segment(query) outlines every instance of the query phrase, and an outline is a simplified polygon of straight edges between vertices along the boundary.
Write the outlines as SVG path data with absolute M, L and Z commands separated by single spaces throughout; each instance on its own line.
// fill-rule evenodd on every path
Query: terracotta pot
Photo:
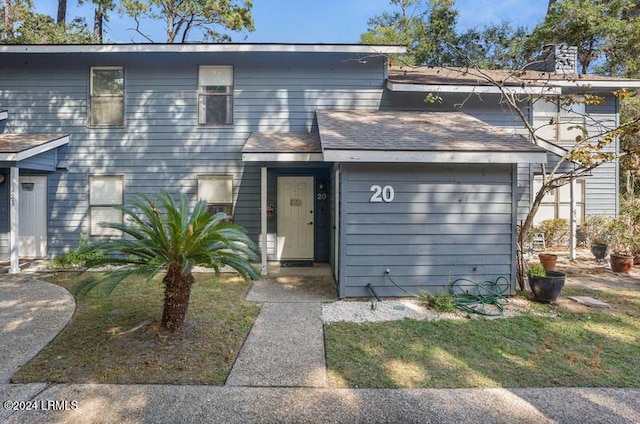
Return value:
M 610 257 L 610 261 L 611 267 L 613 272 L 617 273 L 621 273 L 628 274 L 633 267 L 633 256 L 616 254 L 611 253 Z
M 548 271 L 546 277 L 537 276 L 535 277 L 529 276 L 529 284 L 535 300 L 542 303 L 555 302 L 564 286 L 566 278 L 566 274 L 555 271 Z
M 557 259 L 557 255 L 553 254 L 543 253 L 538 254 L 539 258 L 539 259 L 543 266 L 546 272 L 547 271 L 553 271 L 555 268 L 556 263 Z

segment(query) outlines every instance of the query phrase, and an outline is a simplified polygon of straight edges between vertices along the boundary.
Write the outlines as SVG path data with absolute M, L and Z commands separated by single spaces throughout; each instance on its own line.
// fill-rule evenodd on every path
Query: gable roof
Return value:
M 270 161 L 291 160 L 313 151 L 314 160 L 329 162 L 387 162 L 458 163 L 536 163 L 546 162 L 546 151 L 524 140 L 521 136 L 508 133 L 461 112 L 425 112 L 338 110 L 317 110 L 316 114 L 318 125 L 318 133 L 252 133 L 243 150 L 243 161 Z M 321 154 L 316 153 L 319 140 Z
M 596 75 L 568 74 L 553 73 L 530 70 L 521 71 L 501 70 L 480 70 L 469 68 L 425 67 L 390 67 L 387 80 L 387 88 L 393 91 L 437 91 L 448 92 L 453 91 L 498 92 L 497 87 L 487 80 L 493 80 L 516 91 L 526 92 L 555 93 L 559 94 L 562 88 L 610 89 L 629 88 L 640 88 L 640 80 Z

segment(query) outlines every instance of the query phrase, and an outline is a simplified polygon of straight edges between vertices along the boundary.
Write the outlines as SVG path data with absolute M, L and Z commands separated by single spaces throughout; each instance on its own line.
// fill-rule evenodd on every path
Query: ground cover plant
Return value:
M 67 327 L 37 356 L 14 375 L 12 381 L 16 383 L 40 382 L 95 383 L 124 383 L 208 384 L 213 385 L 223 384 L 259 309 L 257 305 L 243 300 L 251 283 L 236 275 L 195 274 L 196 279 L 191 296 L 190 307 L 184 324 L 177 333 L 160 329 L 163 298 L 161 277 L 151 281 L 141 278 L 131 278 L 122 282 L 109 296 L 97 288 L 78 300 L 76 311 Z M 87 274 L 65 272 L 55 274 L 50 281 L 70 289 Z
M 565 288 L 563 296 L 577 295 L 594 297 L 611 304 L 610 309 L 594 309 L 578 305 L 566 299 L 557 305 L 536 306 L 535 310 L 518 317 L 503 319 L 473 319 L 430 321 L 405 320 L 385 323 L 370 323 L 364 324 L 344 323 L 325 325 L 326 353 L 331 384 L 336 387 L 404 388 L 531 387 L 565 386 L 574 387 L 640 387 L 640 375 L 637 371 L 637 365 L 640 361 L 640 290 Z

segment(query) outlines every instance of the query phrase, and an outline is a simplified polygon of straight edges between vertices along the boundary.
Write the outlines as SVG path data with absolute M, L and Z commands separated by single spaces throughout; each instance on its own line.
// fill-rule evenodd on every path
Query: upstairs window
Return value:
M 233 67 L 229 66 L 200 66 L 199 70 L 198 85 L 198 124 L 203 125 L 230 124 L 233 122 Z
M 198 199 L 207 201 L 209 213 L 213 214 L 224 211 L 231 220 L 233 212 L 233 178 L 229 175 L 207 175 L 198 177 Z
M 579 96 L 573 96 L 574 103 L 569 104 L 565 104 L 556 97 L 540 98 L 536 99 L 533 103 L 533 125 L 536 130 L 537 135 L 549 141 L 568 141 L 575 142 L 576 136 L 583 135 L 582 129 L 586 125 L 584 99 Z
M 106 126 L 124 126 L 124 71 L 123 67 L 92 67 L 90 81 L 90 112 L 89 125 L 93 127 Z
M 124 183 L 122 176 L 89 176 L 89 218 L 90 236 L 100 236 L 107 237 L 120 236 L 122 233 L 118 230 L 100 226 L 100 223 L 123 223 L 123 212 L 113 207 L 123 205 Z

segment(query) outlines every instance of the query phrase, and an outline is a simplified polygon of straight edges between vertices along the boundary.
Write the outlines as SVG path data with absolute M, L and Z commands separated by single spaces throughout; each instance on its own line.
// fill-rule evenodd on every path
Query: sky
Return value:
M 232 34 L 232 41 L 237 42 L 292 43 L 359 43 L 360 34 L 366 31 L 368 19 L 390 9 L 389 0 L 254 0 L 253 13 L 255 32 Z M 490 23 L 498 23 L 504 20 L 510 21 L 514 26 L 521 25 L 531 28 L 535 24 L 541 21 L 546 11 L 548 0 L 456 0 L 455 8 L 459 11 L 458 30 L 480 27 Z M 113 12 L 110 21 L 106 23 L 107 42 L 125 43 L 147 41 L 132 30 L 132 22 Z M 68 0 L 68 17 L 84 16 L 88 23 L 92 24 L 92 8 L 89 0 L 85 0 L 85 6 L 79 6 L 76 0 Z M 34 0 L 37 12 L 56 16 L 57 0 Z M 154 27 L 149 32 L 157 43 L 165 40 L 162 24 L 155 24 L 144 28 Z

